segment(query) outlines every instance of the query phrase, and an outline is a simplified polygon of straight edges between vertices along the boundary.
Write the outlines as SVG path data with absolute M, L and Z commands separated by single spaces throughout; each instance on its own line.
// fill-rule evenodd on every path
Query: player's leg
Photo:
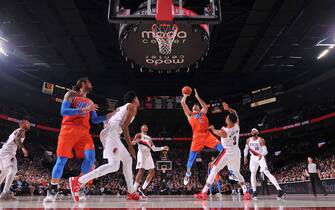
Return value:
M 282 190 L 278 183 L 276 179 L 270 172 L 268 169 L 266 161 L 264 157 L 263 155 L 259 161 L 260 167 L 260 171 L 264 173 L 264 174 L 276 188 L 278 192 L 278 198 L 280 198 L 284 196 L 285 194 Z
M 3 191 L 0 196 L 0 198 L 6 200 L 15 199 L 14 195 L 10 192 L 10 188 L 14 180 L 16 174 L 18 170 L 17 167 L 17 162 L 16 157 L 14 157 L 10 160 L 10 164 L 7 166 L 6 173 L 6 178 L 4 187 Z
M 155 170 L 156 169 L 152 168 L 148 170 L 150 171 L 149 172 L 143 185 L 142 184 L 142 189 L 143 189 L 145 190 L 148 186 L 154 177 L 155 175 Z
M 6 167 L 1 168 L 0 179 L 0 186 L 1 186 L 3 181 L 4 181 L 7 176 L 8 172 L 9 174 L 8 166 Z M 2 199 L 2 196 L 5 191 L 4 188 L 0 196 L 0 199 Z
M 199 151 L 200 152 L 204 147 L 204 146 L 201 142 L 201 140 L 197 139 L 193 139 L 191 146 L 187 163 L 187 171 L 184 178 L 184 185 L 187 185 L 189 183 L 191 175 L 192 175 L 191 170 L 191 169 L 196 158 Z
M 251 198 L 251 197 L 248 191 L 247 186 L 246 186 L 244 177 L 241 175 L 240 170 L 240 153 L 239 156 L 234 155 L 236 156 L 232 158 L 231 158 L 227 164 L 228 168 L 233 175 L 237 178 L 238 182 L 241 187 L 243 192 L 243 196 L 244 200 L 250 200 Z
M 75 144 L 78 139 L 75 135 L 75 132 L 69 133 L 71 134 L 64 132 L 66 131 L 61 131 L 61 133 L 58 138 L 57 152 L 57 157 L 56 162 L 52 170 L 52 175 L 51 180 L 48 187 L 47 196 L 44 200 L 46 202 L 52 202 L 56 200 L 58 193 L 58 185 L 61 178 L 63 174 L 63 171 L 68 159 L 73 157 L 72 150 Z M 66 133 L 66 135 L 62 135 L 62 133 Z
M 138 168 L 138 172 L 135 178 L 134 189 L 137 190 L 140 184 L 145 172 L 145 169 L 143 168 Z
M 209 175 L 206 181 L 206 183 L 201 193 L 197 194 L 194 195 L 195 198 L 197 198 L 205 200 L 207 199 L 207 193 L 210 187 L 213 183 L 218 172 L 223 169 L 226 164 L 228 160 L 226 156 L 225 158 L 225 150 L 223 150 L 217 157 L 214 161 L 213 166 Z
M 86 174 L 85 174 L 78 178 L 78 183 L 79 181 L 80 185 L 84 185 L 91 180 L 107 175 L 107 174 L 115 172 L 119 170 L 120 166 L 120 160 L 116 159 L 112 158 L 114 159 L 108 159 L 108 163 L 102 165 L 98 167 L 92 171 Z
M 204 146 L 208 148 L 214 149 L 220 152 L 224 149 L 222 144 L 221 143 L 214 135 L 210 133 L 204 140 L 203 143 L 204 141 Z
M 75 148 L 75 150 L 77 157 L 82 158 L 83 158 L 83 161 L 81 167 L 81 175 L 86 174 L 91 171 L 93 165 L 95 161 L 95 155 L 96 157 L 95 150 L 95 149 L 92 137 L 89 135 L 82 137 L 74 148 Z
M 138 172 L 135 179 L 134 185 L 134 189 L 137 190 L 141 182 L 144 175 L 145 171 L 143 163 L 144 163 L 144 158 L 141 152 L 139 151 L 137 154 L 137 160 L 136 169 L 138 169 Z
M 140 198 L 140 197 L 135 191 L 133 180 L 132 162 L 132 158 L 128 151 L 124 146 L 123 143 L 120 147 L 119 156 L 123 166 L 123 174 L 126 182 L 128 194 L 128 200 L 139 200 Z
M 141 196 L 147 197 L 145 193 L 144 192 L 149 185 L 153 179 L 155 175 L 155 167 L 153 159 L 151 155 L 145 158 L 143 163 L 144 168 L 149 171 L 145 181 L 142 186 L 140 190 L 139 188 L 139 192 L 143 195 Z
M 256 183 L 257 185 L 256 179 L 257 171 L 259 166 L 259 162 L 257 160 L 258 157 L 255 157 L 251 156 L 250 159 L 249 167 L 251 175 L 250 179 L 251 185 L 253 192 L 253 199 L 257 199 L 257 187 Z

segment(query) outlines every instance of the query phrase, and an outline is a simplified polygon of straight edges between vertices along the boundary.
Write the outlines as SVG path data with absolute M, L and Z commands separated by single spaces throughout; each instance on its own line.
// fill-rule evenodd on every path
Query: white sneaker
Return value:
M 43 202 L 52 202 L 56 201 L 58 194 L 58 192 L 56 193 L 55 194 L 48 190 L 47 192 L 47 196 L 44 198 Z
M 5 192 L 2 192 L 0 196 L 0 200 L 16 200 L 16 199 L 13 193 L 9 191 Z
M 183 181 L 185 186 L 188 185 L 188 184 L 190 180 L 191 175 L 188 175 L 186 174 Z
M 218 199 L 222 199 L 223 198 L 221 193 L 216 193 L 215 195 Z

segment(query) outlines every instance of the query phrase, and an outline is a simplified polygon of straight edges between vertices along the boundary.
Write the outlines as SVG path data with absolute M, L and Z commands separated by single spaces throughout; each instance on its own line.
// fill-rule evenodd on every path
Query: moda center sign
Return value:
M 209 48 L 209 37 L 207 25 L 199 25 L 179 24 L 177 33 L 172 45 L 171 53 L 165 54 L 160 54 L 158 44 L 155 38 L 155 34 L 152 30 L 152 25 L 148 24 L 125 24 L 120 27 L 119 38 L 122 54 L 130 61 L 140 67 L 144 67 L 149 69 L 168 70 L 180 69 L 189 67 L 203 57 L 207 52 Z M 157 32 L 161 34 L 165 32 Z

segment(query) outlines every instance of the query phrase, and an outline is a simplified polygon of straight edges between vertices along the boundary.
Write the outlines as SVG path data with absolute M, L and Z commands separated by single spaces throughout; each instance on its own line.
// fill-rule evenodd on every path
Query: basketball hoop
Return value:
M 159 53 L 164 55 L 168 55 L 171 54 L 172 50 L 172 45 L 177 34 L 178 30 L 178 26 L 175 24 L 153 24 L 152 26 L 152 30 L 154 37 L 156 40 L 158 44 L 159 48 Z

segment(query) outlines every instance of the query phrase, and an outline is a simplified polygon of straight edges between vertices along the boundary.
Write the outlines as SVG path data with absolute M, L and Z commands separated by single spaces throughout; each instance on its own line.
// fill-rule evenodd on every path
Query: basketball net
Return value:
M 177 34 L 178 30 L 178 26 L 175 24 L 153 24 L 152 27 L 153 34 L 158 44 L 159 48 L 159 53 L 165 55 L 171 54 L 172 50 L 172 45 Z

